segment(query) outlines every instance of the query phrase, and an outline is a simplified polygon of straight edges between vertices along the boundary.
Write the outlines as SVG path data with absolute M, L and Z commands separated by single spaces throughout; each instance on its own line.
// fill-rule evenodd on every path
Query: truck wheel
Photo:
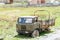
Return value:
M 18 35 L 22 35 L 22 33 L 21 33 L 18 31 L 17 30 Z
M 39 35 L 39 31 L 38 30 L 34 30 L 32 34 L 32 37 L 38 37 Z
M 18 35 L 20 35 L 19 31 L 18 33 L 17 31 Z

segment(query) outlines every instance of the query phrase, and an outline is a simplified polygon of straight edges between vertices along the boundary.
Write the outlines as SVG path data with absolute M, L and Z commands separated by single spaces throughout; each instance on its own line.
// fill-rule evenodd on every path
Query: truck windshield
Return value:
M 19 23 L 32 23 L 32 18 L 20 18 L 19 21 Z
M 32 23 L 32 19 L 26 19 L 25 23 Z

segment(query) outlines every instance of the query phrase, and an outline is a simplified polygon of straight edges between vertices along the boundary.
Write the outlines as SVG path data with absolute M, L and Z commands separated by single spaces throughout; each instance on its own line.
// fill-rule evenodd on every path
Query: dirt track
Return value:
M 52 28 L 52 29 L 54 32 L 53 33 L 45 34 L 45 36 L 41 36 L 41 37 L 37 39 L 39 40 L 60 40 L 60 28 Z

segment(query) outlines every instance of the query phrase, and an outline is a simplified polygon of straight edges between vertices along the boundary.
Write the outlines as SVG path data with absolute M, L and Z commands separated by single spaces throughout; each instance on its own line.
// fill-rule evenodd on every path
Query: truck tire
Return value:
M 39 35 L 39 31 L 38 30 L 34 30 L 32 33 L 32 37 L 38 37 Z
M 20 35 L 20 34 L 17 30 L 18 35 Z
M 20 30 L 17 30 L 18 35 L 22 35 L 23 34 L 18 31 Z

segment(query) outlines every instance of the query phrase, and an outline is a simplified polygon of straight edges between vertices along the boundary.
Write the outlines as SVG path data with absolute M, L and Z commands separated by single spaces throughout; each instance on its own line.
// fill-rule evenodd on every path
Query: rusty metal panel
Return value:
M 43 29 L 45 29 L 49 27 L 49 21 L 47 20 L 39 20 L 40 24 L 40 28 Z

